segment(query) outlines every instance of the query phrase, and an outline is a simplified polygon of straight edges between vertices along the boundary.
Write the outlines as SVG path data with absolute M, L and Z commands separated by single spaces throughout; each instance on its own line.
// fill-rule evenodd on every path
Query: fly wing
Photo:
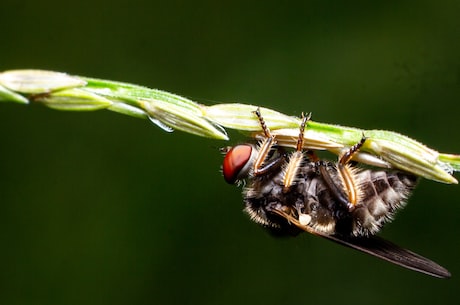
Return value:
M 311 227 L 302 223 L 296 218 L 281 210 L 275 209 L 271 212 L 283 217 L 292 224 L 304 231 L 327 239 L 342 245 L 371 255 L 408 269 L 423 273 L 438 278 L 450 278 L 451 274 L 448 270 L 434 262 L 411 251 L 407 250 L 379 237 L 373 235 L 365 237 L 364 236 L 358 237 L 335 235 L 328 235 L 318 231 Z
M 443 278 L 449 278 L 451 275 L 448 270 L 434 262 L 411 251 L 400 247 L 388 241 L 376 236 L 362 237 L 346 237 L 334 235 L 328 235 L 320 234 L 317 232 L 310 232 L 314 234 L 323 237 L 337 243 L 374 256 L 400 266 L 412 270 L 426 274 L 434 277 Z

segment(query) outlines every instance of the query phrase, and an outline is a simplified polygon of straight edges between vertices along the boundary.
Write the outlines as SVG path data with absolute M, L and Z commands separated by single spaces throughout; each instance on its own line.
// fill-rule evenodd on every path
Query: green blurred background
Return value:
M 445 265 L 453 274 L 452 280 L 438 280 L 403 269 L 311 236 L 283 239 L 272 238 L 243 214 L 240 189 L 225 184 L 219 171 L 222 157 L 217 148 L 230 144 L 176 132 L 169 135 L 148 122 L 108 112 L 66 113 L 39 107 L 3 103 L 0 107 L 0 304 L 338 304 L 458 304 L 460 281 L 460 187 L 423 180 L 407 207 L 381 235 Z M 458 126 L 460 91 L 460 3 L 456 1 L 226 1 L 50 1 L 2 0 L 0 12 L 0 71 L 19 68 L 39 68 L 144 85 L 187 96 L 206 104 L 241 102 L 267 106 L 292 115 L 311 110 L 315 121 L 375 129 L 397 130 L 443 152 L 460 153 Z M 245 139 L 231 132 L 232 144 Z

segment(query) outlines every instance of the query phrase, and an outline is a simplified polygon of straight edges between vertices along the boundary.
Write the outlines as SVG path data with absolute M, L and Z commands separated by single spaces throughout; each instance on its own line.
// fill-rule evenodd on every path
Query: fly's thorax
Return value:
M 312 216 L 304 212 L 306 204 L 305 200 L 309 200 L 315 196 L 318 183 L 317 177 L 318 177 L 316 166 L 314 162 L 308 162 L 299 168 L 295 183 L 287 192 L 284 185 L 285 173 L 282 168 L 268 176 L 254 177 L 250 180 L 243 192 L 244 202 L 245 206 L 244 210 L 250 217 L 254 221 L 262 225 L 279 234 L 298 234 L 301 230 L 291 223 L 273 212 L 273 210 L 281 210 L 299 219 L 299 214 L 306 214 L 304 218 Z M 304 190 L 309 190 L 313 193 L 307 195 L 304 194 Z M 317 212 L 320 208 L 313 208 Z

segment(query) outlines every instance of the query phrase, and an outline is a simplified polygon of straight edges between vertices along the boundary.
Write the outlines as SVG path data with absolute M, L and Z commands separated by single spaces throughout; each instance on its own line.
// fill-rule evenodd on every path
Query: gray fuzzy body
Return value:
M 358 195 L 358 201 L 352 210 L 337 199 L 338 195 L 344 197 L 346 192 L 334 163 L 326 162 L 321 162 L 342 194 L 336 194 L 326 183 L 319 170 L 320 162 L 308 162 L 299 167 L 295 183 L 288 191 L 283 190 L 283 181 L 284 173 L 281 169 L 271 174 L 249 179 L 248 184 L 243 193 L 245 205 L 245 210 L 253 220 L 268 228 L 275 233 L 287 234 L 295 234 L 301 231 L 297 227 L 278 215 L 272 212 L 275 209 L 282 210 L 301 222 L 307 219 L 306 225 L 316 231 L 328 235 L 359 236 L 375 235 L 383 225 L 391 220 L 398 209 L 404 207 L 406 201 L 417 183 L 417 177 L 404 172 L 375 169 L 364 169 L 352 168 L 355 185 Z

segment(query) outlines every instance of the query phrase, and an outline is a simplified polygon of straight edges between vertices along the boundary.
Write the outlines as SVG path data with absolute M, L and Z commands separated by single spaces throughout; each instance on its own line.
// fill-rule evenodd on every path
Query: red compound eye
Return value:
M 238 179 L 242 173 L 243 170 L 249 161 L 251 157 L 253 148 L 250 144 L 243 144 L 242 145 L 238 145 L 234 147 L 229 150 L 224 158 L 223 163 L 222 169 L 225 181 L 230 184 L 234 184 Z

